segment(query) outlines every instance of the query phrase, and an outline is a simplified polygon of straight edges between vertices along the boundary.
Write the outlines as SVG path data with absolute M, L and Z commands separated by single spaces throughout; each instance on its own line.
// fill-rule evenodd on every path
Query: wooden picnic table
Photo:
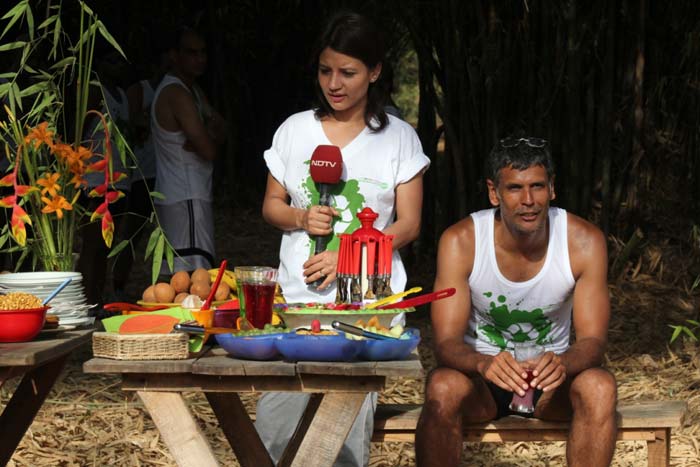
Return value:
M 71 352 L 89 340 L 93 330 L 70 330 L 61 334 L 41 334 L 32 341 L 19 343 L 0 343 L 0 387 L 4 381 L 23 375 L 22 379 L 0 417 L 0 466 L 9 462 L 15 450 L 60 374 Z
M 387 377 L 423 377 L 423 369 L 417 354 L 412 354 L 407 360 L 382 362 L 369 361 L 348 363 L 324 362 L 245 361 L 232 358 L 222 349 L 216 348 L 206 352 L 201 357 L 184 360 L 156 361 L 123 361 L 95 358 L 85 362 L 83 368 L 86 373 L 117 373 L 122 375 L 122 389 L 129 391 L 136 391 L 150 414 L 178 465 L 203 467 L 217 466 L 218 462 L 182 397 L 183 391 L 203 391 L 240 464 L 245 467 L 266 467 L 274 465 L 237 393 L 264 391 L 286 391 L 311 393 L 310 401 L 295 432 L 278 464 L 282 466 L 327 467 L 333 464 L 367 394 L 384 389 Z

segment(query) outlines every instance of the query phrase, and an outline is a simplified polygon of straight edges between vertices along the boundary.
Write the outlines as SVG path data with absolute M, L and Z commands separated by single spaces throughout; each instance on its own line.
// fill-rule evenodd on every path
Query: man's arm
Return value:
M 213 139 L 210 135 L 201 119 L 192 94 L 180 86 L 173 85 L 165 89 L 168 93 L 167 97 L 170 107 L 173 116 L 181 130 L 186 134 L 187 141 L 198 156 L 206 160 L 214 160 L 216 157 L 216 145 Z
M 434 286 L 434 291 L 452 287 L 456 289 L 455 295 L 449 298 L 434 302 L 431 308 L 431 317 L 435 339 L 435 350 L 439 365 L 455 369 L 469 375 L 479 374 L 485 379 L 508 391 L 516 391 L 523 396 L 527 385 L 524 380 L 526 375 L 509 352 L 502 352 L 495 356 L 480 354 L 472 347 L 464 342 L 464 337 L 467 331 L 471 308 L 471 298 L 468 279 L 473 266 L 474 254 L 474 240 L 473 221 L 468 217 L 446 230 L 439 243 L 436 280 Z
M 536 377 L 531 384 L 548 392 L 563 383 L 567 376 L 573 376 L 589 368 L 602 365 L 607 341 L 607 333 L 610 316 L 610 306 L 607 282 L 607 266 L 608 262 L 606 242 L 603 234 L 597 227 L 569 213 L 568 221 L 569 227 L 569 246 L 571 266 L 576 281 L 573 298 L 573 325 L 576 337 L 575 343 L 565 352 L 559 356 L 549 353 L 542 359 L 534 372 Z

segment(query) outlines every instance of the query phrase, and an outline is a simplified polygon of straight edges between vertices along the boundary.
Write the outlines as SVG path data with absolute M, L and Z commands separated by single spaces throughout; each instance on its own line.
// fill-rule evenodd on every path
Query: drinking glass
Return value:
M 263 329 L 265 325 L 271 323 L 274 297 L 277 283 L 277 277 L 278 271 L 276 268 L 260 266 L 241 266 L 234 269 L 237 284 L 240 307 L 240 313 L 241 317 L 245 317 L 255 328 Z
M 520 363 L 527 373 L 525 380 L 528 384 L 533 378 L 532 372 L 535 368 L 538 361 L 545 351 L 544 346 L 531 342 L 525 342 L 523 343 L 514 343 L 514 357 L 516 361 Z M 534 391 L 534 387 L 528 386 L 524 396 L 520 396 L 516 391 L 513 394 L 512 400 L 509 406 L 511 411 L 530 414 L 534 412 L 534 405 L 533 401 Z

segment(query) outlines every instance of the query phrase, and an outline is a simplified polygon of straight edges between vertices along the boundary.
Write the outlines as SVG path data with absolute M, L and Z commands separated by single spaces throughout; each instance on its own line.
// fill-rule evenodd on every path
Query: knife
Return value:
M 333 328 L 344 332 L 363 337 L 379 340 L 399 340 L 396 337 L 383 335 L 364 330 L 364 329 L 344 323 L 338 321 L 334 321 L 330 324 Z
M 427 303 L 449 297 L 455 294 L 456 290 L 454 287 L 421 295 L 405 300 L 396 303 L 379 306 L 377 309 L 406 308 L 415 307 Z
M 235 334 L 241 331 L 235 328 L 213 327 L 205 327 L 198 325 L 194 325 L 179 323 L 180 324 L 175 324 L 174 329 L 177 331 L 196 334 L 223 334 L 230 333 Z

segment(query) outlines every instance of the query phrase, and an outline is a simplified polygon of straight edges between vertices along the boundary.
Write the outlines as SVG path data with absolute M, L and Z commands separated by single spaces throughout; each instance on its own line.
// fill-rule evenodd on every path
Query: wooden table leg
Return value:
M 314 418 L 322 400 L 323 400 L 323 394 L 315 393 L 310 396 L 308 403 L 298 424 L 296 429 L 288 443 L 279 461 L 279 466 L 287 467 L 291 464 Z
M 668 427 L 667 429 L 656 430 L 656 439 L 653 441 L 647 441 L 648 457 L 648 467 L 668 467 L 670 464 L 670 440 L 671 431 Z
M 176 392 L 162 392 L 136 391 L 143 402 L 175 460 L 180 467 L 213 467 L 219 465 L 209 445 L 191 414 L 181 394 Z
M 237 393 L 219 393 L 207 392 L 205 394 L 229 443 L 242 467 L 270 467 L 274 465 L 250 418 Z
M 0 465 L 4 465 L 9 462 L 17 446 L 26 432 L 61 372 L 68 358 L 67 355 L 40 366 L 33 368 L 26 373 L 0 417 Z
M 350 393 L 334 392 L 324 394 L 313 419 L 290 465 L 294 467 L 329 467 L 333 465 L 365 399 L 368 393 Z M 280 462 L 280 466 L 285 465 Z

